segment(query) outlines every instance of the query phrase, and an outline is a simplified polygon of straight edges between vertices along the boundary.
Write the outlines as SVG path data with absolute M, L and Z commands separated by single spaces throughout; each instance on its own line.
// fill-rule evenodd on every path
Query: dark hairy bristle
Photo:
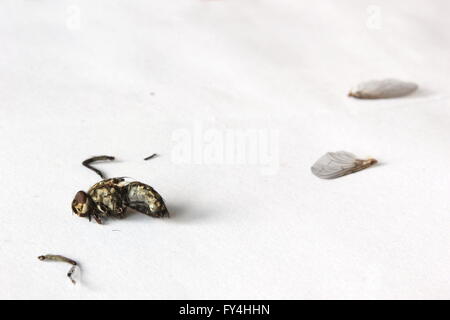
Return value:
M 149 160 L 157 156 L 157 154 L 155 153 L 143 159 L 145 160 Z

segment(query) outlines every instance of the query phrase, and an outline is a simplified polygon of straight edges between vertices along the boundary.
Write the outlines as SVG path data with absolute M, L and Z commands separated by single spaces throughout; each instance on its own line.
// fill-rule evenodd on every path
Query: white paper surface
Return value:
M 105 298 L 194 299 L 450 298 L 449 268 L 450 220 L 450 75 L 448 1 L 241 1 L 237 0 L 105 1 L 4 0 L 0 4 L 0 174 L 2 186 L 0 206 L 0 298 L 101 299 Z M 134 214 L 123 220 L 109 220 L 103 227 L 71 214 L 70 204 L 77 190 L 86 190 L 100 179 L 80 164 L 83 159 L 99 154 L 115 155 L 119 161 L 97 165 L 109 176 L 129 176 L 153 186 L 164 197 L 173 217 L 165 221 Z M 309 172 L 312 164 L 327 151 L 347 150 L 361 157 L 375 157 L 380 165 L 333 181 L 320 180 Z M 345 96 L 350 88 L 361 81 L 389 77 L 417 82 L 420 90 L 405 98 L 365 102 Z M 73 286 L 65 275 L 70 265 L 40 262 L 36 256 L 47 253 L 62 254 L 78 261 L 82 267 L 80 283 Z M 249 132 L 259 132 L 250 139 L 260 147 L 242 146 L 248 157 L 233 157 L 240 152 L 230 149 L 217 155 L 227 145 L 238 149 L 235 137 Z M 161 155 L 149 161 L 141 160 L 154 152 Z

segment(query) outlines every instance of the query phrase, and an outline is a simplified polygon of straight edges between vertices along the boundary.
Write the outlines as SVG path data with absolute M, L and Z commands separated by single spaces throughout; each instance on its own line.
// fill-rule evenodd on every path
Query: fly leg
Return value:
M 90 164 L 97 161 L 108 160 L 113 160 L 116 158 L 112 156 L 108 156 L 104 155 L 105 156 L 98 156 L 87 159 L 86 160 L 82 162 L 82 165 L 92 170 L 98 174 L 102 179 L 105 179 L 105 177 L 103 173 L 99 170 L 91 166 Z
M 76 281 L 72 278 L 72 274 L 73 274 L 77 265 L 78 265 L 76 261 L 60 255 L 56 255 L 48 254 L 47 255 L 43 255 L 38 257 L 39 260 L 44 261 L 59 261 L 68 263 L 72 265 L 72 266 L 67 274 L 67 275 L 72 283 L 76 285 Z
M 73 274 L 76 268 L 76 265 L 73 265 L 69 270 L 67 274 L 67 275 L 73 284 L 76 284 L 76 281 L 72 278 L 72 274 Z
M 127 209 L 127 207 L 123 206 L 121 207 L 115 209 L 117 210 L 114 210 L 114 214 L 112 216 L 116 218 L 121 219 L 125 218 Z
M 93 215 L 95 221 L 99 224 L 103 224 L 102 220 L 101 219 L 98 215 L 94 214 L 96 215 Z
M 143 159 L 145 160 L 149 160 L 157 156 L 157 154 L 155 153 Z
M 100 216 L 97 211 L 96 211 L 89 213 L 88 218 L 90 223 L 93 217 L 94 219 L 98 224 L 102 224 L 102 220 L 101 220 Z

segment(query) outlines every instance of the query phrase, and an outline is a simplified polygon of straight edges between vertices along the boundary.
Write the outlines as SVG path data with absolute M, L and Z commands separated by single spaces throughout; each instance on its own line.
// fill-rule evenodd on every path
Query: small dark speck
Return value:
M 154 92 L 150 92 L 150 95 L 153 96 L 156 94 Z
M 145 158 L 143 159 L 145 160 L 149 160 L 157 156 L 157 154 L 153 154 L 149 156 Z

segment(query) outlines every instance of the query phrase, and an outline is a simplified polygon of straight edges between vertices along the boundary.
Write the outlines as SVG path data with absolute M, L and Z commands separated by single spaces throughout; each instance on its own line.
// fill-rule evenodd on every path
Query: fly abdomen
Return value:
M 127 206 L 141 213 L 154 217 L 168 217 L 169 213 L 161 196 L 151 186 L 144 184 L 140 182 L 135 181 L 129 183 L 126 187 L 127 192 L 126 197 Z

